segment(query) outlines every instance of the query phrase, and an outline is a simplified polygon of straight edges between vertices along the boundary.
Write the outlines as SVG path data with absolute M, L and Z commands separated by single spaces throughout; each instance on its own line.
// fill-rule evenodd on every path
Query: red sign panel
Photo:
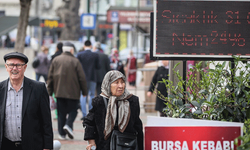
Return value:
M 232 150 L 232 149 L 236 150 L 236 146 L 234 144 L 234 139 L 241 135 L 241 127 L 215 127 L 193 126 L 191 127 L 145 127 L 145 150 Z
M 135 21 L 141 23 L 148 23 L 149 25 L 150 21 L 150 15 L 151 11 L 141 11 L 138 13 L 139 15 L 139 17 L 137 17 L 137 13 L 136 11 L 123 11 L 109 10 L 107 13 L 107 22 L 110 23 L 115 23 L 113 22 L 122 23 L 134 23 Z

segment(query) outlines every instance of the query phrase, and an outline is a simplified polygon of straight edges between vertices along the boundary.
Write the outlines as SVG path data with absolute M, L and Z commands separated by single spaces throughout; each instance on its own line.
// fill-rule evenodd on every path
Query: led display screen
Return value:
M 182 57 L 189 59 L 191 57 L 199 58 L 206 57 L 222 58 L 229 57 L 233 55 L 239 55 L 249 57 L 250 55 L 250 2 L 242 1 L 180 1 L 160 0 L 156 0 L 155 4 L 154 21 L 154 44 L 153 57 L 167 57 L 172 58 L 177 57 L 181 58 Z

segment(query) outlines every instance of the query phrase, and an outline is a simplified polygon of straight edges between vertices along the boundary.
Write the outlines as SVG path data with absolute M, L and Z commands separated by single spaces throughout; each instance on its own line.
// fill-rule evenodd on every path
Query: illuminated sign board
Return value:
M 187 59 L 194 58 L 198 59 L 203 58 L 213 58 L 217 59 L 222 58 L 232 58 L 232 55 L 240 55 L 243 57 L 250 57 L 250 2 L 244 1 L 208 1 L 170 0 L 155 0 L 154 16 L 153 50 L 153 57 L 169 59 Z
M 60 21 L 54 20 L 44 20 L 43 23 L 40 24 L 41 27 L 46 27 L 51 29 L 56 28 L 60 28 L 64 27 L 64 24 L 59 22 Z
M 135 11 L 126 11 L 118 10 L 120 11 L 116 10 L 118 11 L 109 10 L 107 13 L 107 22 L 109 23 L 113 23 L 117 22 L 122 23 L 134 23 L 136 21 L 140 23 L 150 23 L 150 15 L 151 11 L 141 11 L 139 12 L 139 16 L 137 19 L 137 12 Z

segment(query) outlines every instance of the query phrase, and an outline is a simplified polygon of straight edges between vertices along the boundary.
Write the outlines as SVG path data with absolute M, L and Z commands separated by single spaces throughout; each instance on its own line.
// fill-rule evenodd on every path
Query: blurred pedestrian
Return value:
M 38 61 L 39 59 L 39 64 L 37 68 L 35 68 L 36 76 L 36 81 L 40 81 L 39 80 L 42 75 L 46 83 L 47 79 L 48 73 L 50 63 L 48 57 L 47 59 L 48 51 L 49 49 L 46 47 L 44 46 L 41 48 L 42 52 L 39 52 L 37 56 Z
M 163 78 L 166 79 L 168 79 L 169 75 L 169 61 L 167 60 L 162 60 L 164 61 L 160 61 L 160 65 L 157 69 L 153 77 L 148 91 L 147 94 L 148 97 L 151 97 L 152 93 L 153 93 L 156 86 L 158 83 L 157 89 L 155 109 L 157 111 L 159 111 L 161 117 L 165 117 L 166 115 L 163 111 L 163 110 L 166 106 L 164 100 L 163 100 L 159 97 L 167 97 L 168 95 L 167 88 L 166 90 L 166 85 L 163 83 L 159 83 L 160 80 L 161 82 Z M 159 93 L 157 92 L 160 92 L 160 94 Z
M 85 77 L 84 72 L 80 63 L 77 58 L 73 55 L 74 53 L 74 45 L 69 42 L 65 42 L 62 47 L 63 53 L 55 58 L 52 62 L 49 70 L 48 81 L 47 89 L 50 96 L 54 93 L 57 100 L 58 121 L 58 125 L 59 139 L 66 140 L 66 133 L 70 139 L 74 139 L 73 128 L 73 124 L 76 117 L 79 104 L 80 93 L 82 92 L 83 96 L 87 94 L 86 80 Z
M 12 46 L 12 42 L 9 35 L 7 33 L 6 37 L 5 42 L 4 44 L 6 48 L 10 48 Z
M 93 51 L 97 53 L 99 56 L 100 68 L 96 70 L 97 76 L 97 82 L 96 87 L 97 95 L 101 94 L 101 85 L 104 77 L 107 72 L 110 71 L 110 62 L 108 56 L 101 51 L 100 50 L 100 42 L 96 42 L 94 48 L 93 46 Z
M 122 62 L 122 61 L 119 60 L 119 53 L 117 49 L 115 48 L 113 48 L 112 51 L 110 58 L 110 66 L 111 70 L 117 70 L 124 74 L 125 76 L 124 66 Z
M 1 109 L 0 118 L 0 150 L 48 150 L 53 149 L 53 132 L 51 118 L 51 113 L 48 93 L 46 89 L 45 83 L 38 82 L 30 79 L 24 76 L 24 72 L 26 71 L 28 60 L 27 56 L 21 53 L 14 52 L 4 55 L 5 65 L 6 69 L 9 74 L 9 79 L 0 82 L 0 111 Z
M 55 54 L 51 56 L 51 63 L 53 59 L 61 54 L 62 54 L 63 50 L 62 52 L 63 43 L 62 42 L 58 42 L 60 43 L 57 43 L 56 50 Z
M 56 50 L 55 54 L 51 56 L 50 65 L 51 63 L 55 57 L 56 57 L 62 54 L 63 51 L 62 50 L 63 43 L 62 42 L 58 42 L 60 43 L 57 43 Z M 57 119 L 58 117 L 57 109 L 55 109 L 55 118 L 53 119 Z M 55 101 L 56 103 L 57 101 L 57 100 L 54 95 L 55 94 L 52 95 Z
M 126 76 L 128 77 L 127 79 L 129 83 L 131 86 L 135 86 L 136 82 L 136 78 L 137 64 L 137 60 L 133 54 L 133 52 L 131 49 L 129 57 L 127 59 L 126 66 L 126 70 L 125 68 L 126 72 Z
M 110 144 L 112 133 L 116 131 L 118 132 L 134 134 L 137 135 L 137 144 L 138 150 L 143 150 L 143 140 L 144 142 L 143 135 L 143 129 L 142 122 L 140 118 L 140 106 L 138 97 L 130 93 L 126 88 L 126 80 L 125 76 L 121 72 L 114 70 L 108 72 L 105 76 L 103 80 L 102 87 L 102 93 L 93 99 L 93 107 L 90 111 L 88 115 L 84 119 L 83 126 L 85 129 L 84 140 L 87 140 L 89 144 L 86 148 L 88 150 L 93 146 L 95 146 L 97 150 L 110 150 Z
M 149 52 L 145 54 L 144 59 L 144 65 L 151 62 L 154 62 L 154 60 L 151 60 L 150 57 L 150 53 Z
M 100 68 L 100 66 L 99 57 L 97 53 L 92 52 L 92 44 L 88 39 L 84 44 L 84 51 L 82 51 L 77 54 L 77 58 L 78 58 L 81 64 L 85 74 L 87 82 L 87 88 L 88 92 L 86 97 L 82 97 L 80 98 L 81 108 L 83 116 L 84 118 L 87 114 L 86 105 L 86 101 L 88 101 L 89 111 L 92 107 L 92 99 L 94 98 L 95 94 L 97 79 L 97 74 L 96 70 Z

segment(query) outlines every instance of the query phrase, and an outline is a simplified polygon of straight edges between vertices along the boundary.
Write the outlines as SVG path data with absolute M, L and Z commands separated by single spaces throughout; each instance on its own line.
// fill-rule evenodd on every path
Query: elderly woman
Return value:
M 83 126 L 85 130 L 84 140 L 88 140 L 89 144 L 86 148 L 87 150 L 91 150 L 91 147 L 95 146 L 97 150 L 110 150 L 110 143 L 111 135 L 113 130 L 118 130 L 123 133 L 123 132 L 128 133 L 137 133 L 137 142 L 138 150 L 143 150 L 143 134 L 142 123 L 139 117 L 140 113 L 140 108 L 139 101 L 138 97 L 129 93 L 126 89 L 126 83 L 125 76 L 121 72 L 114 70 L 107 72 L 104 78 L 102 84 L 102 93 L 98 96 L 94 98 L 92 102 L 93 108 L 90 110 L 88 115 L 84 119 Z M 107 108 L 106 108 L 104 99 L 107 101 Z

